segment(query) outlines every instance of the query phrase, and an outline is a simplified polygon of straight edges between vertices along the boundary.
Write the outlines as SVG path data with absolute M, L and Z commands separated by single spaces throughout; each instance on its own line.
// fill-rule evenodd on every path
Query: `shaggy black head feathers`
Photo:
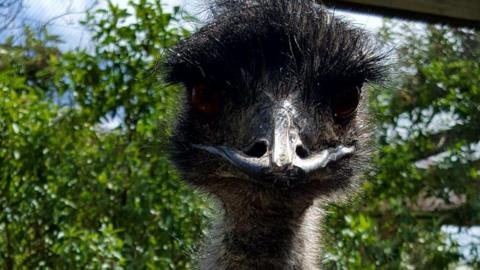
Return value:
M 351 27 L 348 23 L 330 13 L 322 7 L 310 1 L 293 0 L 289 1 L 270 0 L 250 1 L 223 1 L 215 1 L 212 10 L 213 20 L 187 40 L 180 42 L 166 64 L 169 81 L 187 83 L 194 78 L 204 78 L 217 81 L 220 79 L 228 84 L 243 85 L 253 82 L 259 82 L 258 77 L 278 69 L 282 76 L 295 76 L 305 83 L 305 89 L 315 89 L 314 85 L 347 80 L 359 83 L 375 81 L 382 77 L 383 68 L 381 62 L 383 57 L 367 33 L 359 29 Z

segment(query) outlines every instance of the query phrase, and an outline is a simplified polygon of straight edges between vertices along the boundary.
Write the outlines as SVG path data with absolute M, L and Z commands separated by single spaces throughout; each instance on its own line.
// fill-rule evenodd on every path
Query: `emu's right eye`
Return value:
M 355 89 L 348 91 L 342 91 L 334 95 L 331 102 L 331 106 L 334 118 L 335 121 L 340 124 L 345 124 L 352 119 L 356 111 L 356 109 L 359 103 L 360 95 L 360 87 L 355 87 Z
M 205 114 L 210 115 L 214 114 L 218 112 L 220 107 L 220 96 L 218 92 L 214 89 L 207 88 L 207 86 L 203 83 L 197 83 L 192 87 L 191 96 L 191 101 L 194 108 L 200 112 Z

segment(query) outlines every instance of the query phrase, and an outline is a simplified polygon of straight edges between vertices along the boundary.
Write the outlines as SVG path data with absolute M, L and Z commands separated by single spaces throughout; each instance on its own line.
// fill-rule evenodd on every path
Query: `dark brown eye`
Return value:
M 196 83 L 192 88 L 191 97 L 191 101 L 194 108 L 200 112 L 205 114 L 210 115 L 214 114 L 218 112 L 220 107 L 220 100 L 219 93 L 213 89 L 209 89 L 204 83 Z
M 342 91 L 337 93 L 333 95 L 332 103 L 331 103 L 334 119 L 337 123 L 341 124 L 345 124 L 352 119 L 354 115 L 359 102 L 360 94 L 360 87 L 357 87 L 349 91 Z

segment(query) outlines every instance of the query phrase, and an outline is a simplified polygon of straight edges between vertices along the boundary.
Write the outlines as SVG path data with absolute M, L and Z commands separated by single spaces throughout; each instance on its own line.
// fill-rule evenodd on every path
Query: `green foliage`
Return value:
M 175 87 L 165 86 L 152 72 L 156 58 L 161 58 L 161 53 L 189 32 L 177 26 L 181 13 L 177 7 L 172 14 L 163 11 L 160 2 L 131 1 L 127 11 L 109 3 L 107 8 L 88 15 L 84 23 L 93 33 L 94 51 L 77 51 L 62 53 L 56 48 L 56 37 L 42 31 L 39 36 L 27 28 L 19 45 L 7 40 L 1 47 L 0 62 L 0 207 L 0 268 L 13 269 L 146 269 L 190 269 L 193 245 L 201 235 L 206 213 L 204 199 L 187 188 L 178 178 L 167 161 L 164 150 L 168 133 L 167 124 L 171 118 L 177 94 Z M 115 116 L 122 119 L 120 126 L 113 130 L 105 130 L 100 124 Z
M 178 91 L 175 87 L 165 85 L 154 73 L 155 63 L 167 49 L 189 33 L 181 24 L 183 13 L 177 6 L 171 14 L 164 11 L 159 1 L 136 0 L 129 2 L 129 8 L 120 8 L 111 3 L 87 15 L 84 24 L 93 34 L 92 50 L 58 51 L 58 38 L 43 30 L 37 33 L 27 27 L 21 40 L 11 38 L 3 41 L 0 49 L 0 269 L 191 269 L 195 245 L 202 236 L 209 211 L 205 199 L 181 183 L 166 158 L 165 148 Z M 378 116 L 378 153 L 375 158 L 377 171 L 368 176 L 363 195 L 346 206 L 330 208 L 326 226 L 325 268 L 334 269 L 450 269 L 463 262 L 477 269 L 480 265 L 479 252 L 463 259 L 456 244 L 441 230 L 443 225 L 469 226 L 480 223 L 480 166 L 474 144 L 480 140 L 480 39 L 477 31 L 431 26 L 424 30 L 404 25 L 401 31 L 388 23 L 378 36 L 386 43 L 397 43 L 399 62 L 394 68 L 394 77 L 400 77 L 389 87 L 372 87 L 372 109 Z M 114 118 L 120 119 L 118 127 L 106 130 L 102 125 Z M 447 126 L 438 125 L 438 118 L 450 116 Z
M 462 263 L 474 268 L 479 266 L 480 256 L 477 252 L 466 258 L 461 255 L 457 245 L 440 229 L 445 225 L 464 227 L 480 224 L 480 176 L 480 163 L 476 152 L 480 148 L 474 144 L 480 141 L 480 87 L 480 39 L 477 31 L 427 25 L 426 30 L 410 25 L 397 26 L 388 23 L 379 34 L 387 44 L 393 42 L 397 50 L 398 62 L 393 68 L 393 76 L 398 78 L 390 87 L 373 87 L 372 108 L 378 117 L 377 137 L 379 149 L 375 158 L 377 172 L 367 177 L 363 196 L 348 206 L 332 207 L 328 222 L 330 244 L 325 262 L 327 266 L 337 269 L 450 269 Z

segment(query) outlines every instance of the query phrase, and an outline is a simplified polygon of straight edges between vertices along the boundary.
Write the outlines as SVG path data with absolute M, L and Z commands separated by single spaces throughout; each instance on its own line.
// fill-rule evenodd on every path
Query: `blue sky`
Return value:
M 89 33 L 77 22 L 84 17 L 84 12 L 87 8 L 91 7 L 95 0 L 24 0 L 24 8 L 19 15 L 18 19 L 12 26 L 13 29 L 0 34 L 0 40 L 10 34 L 20 33 L 21 29 L 21 20 L 28 24 L 37 26 L 41 25 L 48 24 L 50 32 L 59 35 L 65 43 L 61 46 L 64 50 L 73 49 L 77 47 L 88 48 L 89 44 Z M 382 20 L 380 17 L 336 11 L 336 14 L 343 16 L 357 25 L 363 28 L 374 31 L 381 26 Z M 167 9 L 177 5 L 184 7 L 190 13 L 194 15 L 201 15 L 202 0 L 164 0 L 163 3 Z M 121 6 L 127 6 L 128 0 L 113 0 L 111 1 Z M 105 5 L 106 0 L 98 0 L 98 5 Z M 62 16 L 67 13 L 71 15 Z

